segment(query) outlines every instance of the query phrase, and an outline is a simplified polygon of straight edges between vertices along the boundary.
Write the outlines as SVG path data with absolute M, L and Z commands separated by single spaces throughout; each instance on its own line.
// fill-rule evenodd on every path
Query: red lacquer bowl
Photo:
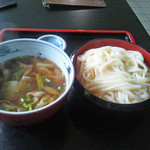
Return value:
M 73 65 L 74 63 L 75 73 L 77 70 L 76 66 L 77 56 L 78 56 L 82 54 L 86 51 L 87 51 L 93 48 L 97 48 L 105 46 L 114 46 L 121 47 L 127 50 L 139 51 L 143 56 L 145 60 L 144 60 L 147 65 L 150 66 L 150 54 L 145 50 L 139 46 L 135 44 L 128 42 L 124 40 L 114 39 L 95 39 L 97 40 L 90 41 L 84 45 L 74 52 L 73 53 L 71 57 L 72 57 Z M 120 104 L 107 101 L 103 99 L 97 97 L 92 94 L 81 85 L 77 79 L 76 77 L 74 85 L 78 92 L 88 100 L 89 100 L 102 107 L 105 108 L 113 110 L 127 111 L 138 110 L 148 108 L 150 107 L 150 99 L 144 101 L 139 103 L 127 104 Z

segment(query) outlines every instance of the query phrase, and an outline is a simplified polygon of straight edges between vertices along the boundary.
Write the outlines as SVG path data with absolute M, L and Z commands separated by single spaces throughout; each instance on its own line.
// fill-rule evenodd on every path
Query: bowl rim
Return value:
M 56 49 L 59 52 L 67 59 L 70 65 L 72 72 L 73 76 L 72 76 L 69 84 L 68 85 L 67 90 L 65 90 L 65 91 L 60 97 L 50 104 L 47 105 L 37 109 L 29 111 L 18 112 L 14 112 L 10 111 L 0 110 L 0 114 L 11 115 L 19 116 L 33 114 L 33 113 L 37 113 L 41 111 L 43 111 L 54 105 L 55 105 L 60 101 L 62 101 L 69 92 L 71 89 L 73 85 L 75 78 L 75 72 L 73 64 L 71 61 L 69 56 L 63 51 L 56 46 L 48 42 L 42 41 L 44 40 L 40 40 L 29 38 L 20 38 L 18 39 L 14 39 L 5 41 L 0 43 L 0 46 L 11 43 L 16 42 L 27 42 L 40 43 L 45 45 L 45 44 Z
M 116 103 L 109 101 L 103 99 L 96 96 L 90 92 L 85 88 L 82 85 L 78 80 L 76 76 L 76 60 L 77 56 L 83 54 L 83 52 L 90 50 L 91 48 L 84 50 L 82 50 L 81 54 L 79 51 L 89 44 L 91 44 L 93 42 L 105 40 L 104 41 L 112 40 L 110 41 L 122 41 L 129 44 L 139 47 L 143 52 L 150 56 L 150 52 L 149 54 L 147 50 L 146 50 L 140 46 L 134 43 L 120 39 L 110 38 L 97 38 L 99 39 L 94 39 L 87 42 L 73 51 L 71 55 L 71 59 L 73 63 L 75 70 L 75 86 L 79 85 L 80 86 L 76 88 L 79 93 L 87 98 L 92 102 L 98 105 L 103 107 L 104 108 L 108 107 L 106 108 L 113 110 L 129 111 L 136 110 L 141 110 L 143 106 L 150 107 L 146 105 L 150 105 L 150 98 L 147 99 L 143 101 L 136 103 L 125 104 L 121 103 Z M 82 92 L 79 91 L 83 90 L 82 91 Z M 118 47 L 120 46 L 115 46 Z M 144 57 L 143 54 L 142 56 Z M 108 44 L 107 46 L 109 46 Z M 86 93 L 88 94 L 85 94 Z

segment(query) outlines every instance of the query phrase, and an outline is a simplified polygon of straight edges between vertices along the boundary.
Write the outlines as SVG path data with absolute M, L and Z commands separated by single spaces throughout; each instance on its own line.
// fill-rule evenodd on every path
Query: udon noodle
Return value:
M 91 49 L 87 51 L 83 54 L 77 57 L 77 78 L 82 85 L 89 91 L 96 96 L 109 101 L 116 103 L 120 103 L 127 104 L 140 102 L 146 100 L 150 97 L 150 68 L 144 63 L 144 59 L 141 53 L 137 51 L 126 50 L 120 47 L 105 46 L 103 47 L 98 48 L 94 49 Z

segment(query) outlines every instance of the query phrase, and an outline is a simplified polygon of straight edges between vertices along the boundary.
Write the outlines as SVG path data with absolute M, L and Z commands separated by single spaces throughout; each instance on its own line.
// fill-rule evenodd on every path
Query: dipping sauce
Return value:
M 45 58 L 32 56 L 22 56 L 24 57 L 19 57 L 11 59 L 0 64 L 0 109 L 7 111 L 13 111 L 18 112 L 25 111 L 29 111 L 40 108 L 49 104 L 50 104 L 59 98 L 65 90 L 66 84 L 66 80 L 64 75 L 61 69 L 53 62 Z

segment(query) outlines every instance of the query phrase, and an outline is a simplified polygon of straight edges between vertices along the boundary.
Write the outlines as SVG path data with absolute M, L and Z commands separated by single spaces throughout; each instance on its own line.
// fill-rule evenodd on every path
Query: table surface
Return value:
M 52 117 L 39 124 L 26 127 L 16 127 L 0 122 L 0 149 L 5 150 L 19 150 L 17 149 L 26 150 L 40 149 L 69 150 L 128 150 L 139 150 L 143 149 L 146 150 L 150 149 L 150 119 L 149 121 L 150 114 L 149 112 L 143 113 L 136 113 L 120 114 L 101 109 L 90 102 L 82 98 L 73 87 L 73 91 L 67 98 L 65 103 L 59 111 Z M 92 8 L 70 7 L 64 7 L 60 6 L 54 7 L 47 11 L 43 6 L 41 0 L 19 0 L 17 3 L 17 7 L 9 8 L 4 10 L 0 10 L 0 30 L 7 28 L 20 28 L 55 29 L 67 29 L 100 30 L 124 30 L 130 32 L 133 36 L 136 43 L 145 49 L 150 52 L 150 38 L 146 31 L 141 24 L 125 0 L 105 0 L 107 7 L 105 8 Z

